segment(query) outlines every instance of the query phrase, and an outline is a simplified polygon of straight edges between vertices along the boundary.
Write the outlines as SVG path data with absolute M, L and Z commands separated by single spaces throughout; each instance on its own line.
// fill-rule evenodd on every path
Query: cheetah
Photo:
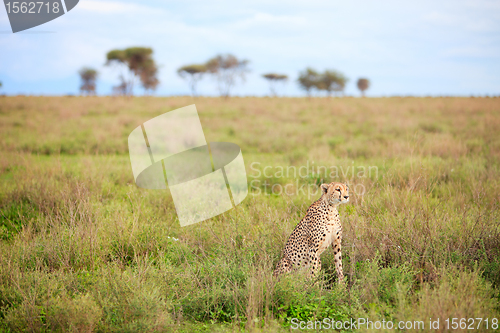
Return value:
M 321 185 L 322 194 L 320 198 L 309 207 L 305 216 L 292 232 L 284 248 L 283 255 L 274 272 L 274 276 L 278 276 L 296 269 L 305 268 L 309 270 L 311 276 L 315 276 L 321 267 L 320 256 L 332 243 L 334 251 L 335 265 L 339 283 L 343 284 L 342 256 L 341 251 L 342 229 L 337 208 L 339 204 L 347 203 L 349 200 L 349 188 L 346 184 L 335 182 Z

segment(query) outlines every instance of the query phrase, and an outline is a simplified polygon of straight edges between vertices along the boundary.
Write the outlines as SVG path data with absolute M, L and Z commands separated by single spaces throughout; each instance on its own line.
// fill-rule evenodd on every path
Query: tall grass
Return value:
M 312 98 L 234 98 L 230 99 L 177 97 L 173 98 L 41 97 L 5 97 L 0 99 L 0 330 L 6 332 L 29 331 L 93 332 L 130 331 L 288 331 L 292 318 L 307 320 L 366 318 L 372 320 L 413 321 L 439 317 L 443 331 L 445 318 L 500 318 L 500 135 L 500 100 L 496 98 Z M 237 208 L 203 222 L 180 229 L 169 191 L 149 191 L 135 187 L 127 153 L 127 136 L 136 126 L 157 115 L 196 102 L 207 141 L 229 141 L 241 145 L 251 186 L 249 197 Z M 297 272 L 276 280 L 271 276 L 289 234 L 318 194 L 299 191 L 301 187 L 314 189 L 319 182 L 347 181 L 353 189 L 352 202 L 339 209 L 344 228 L 343 255 L 348 287 L 337 287 L 332 252 L 323 253 L 321 274 L 312 282 Z M 315 165 L 301 175 L 278 174 L 279 168 L 302 167 Z M 357 174 L 360 166 L 377 170 L 371 174 Z M 278 189 L 288 186 L 290 195 L 272 189 Z M 321 165 L 329 172 L 316 172 Z M 341 171 L 332 175 L 332 165 Z

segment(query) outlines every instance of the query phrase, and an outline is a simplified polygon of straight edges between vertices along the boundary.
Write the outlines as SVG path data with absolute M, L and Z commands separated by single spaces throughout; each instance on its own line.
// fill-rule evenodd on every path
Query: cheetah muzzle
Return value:
M 349 200 L 349 187 L 345 184 L 336 182 L 332 182 L 331 184 L 321 184 L 322 196 L 308 208 L 306 215 L 295 228 L 292 232 L 284 248 L 283 255 L 274 272 L 275 276 L 297 269 L 310 269 L 310 275 L 315 276 L 321 267 L 320 255 L 332 244 L 334 253 L 335 265 L 339 283 L 343 283 L 342 256 L 341 251 L 342 229 L 337 208 L 339 204 L 347 203 Z

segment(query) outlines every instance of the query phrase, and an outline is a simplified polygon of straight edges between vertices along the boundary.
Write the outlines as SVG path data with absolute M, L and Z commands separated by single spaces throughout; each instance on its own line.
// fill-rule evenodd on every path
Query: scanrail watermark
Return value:
M 429 318 L 426 320 L 388 320 L 384 319 L 378 320 L 372 320 L 363 318 L 351 318 L 347 320 L 336 320 L 332 318 L 325 318 L 321 320 L 310 320 L 306 321 L 293 318 L 290 321 L 290 328 L 294 330 L 367 330 L 416 330 L 420 331 L 424 330 L 428 331 L 439 330 L 455 330 L 459 329 L 464 330 L 498 330 L 499 326 L 499 322 L 498 318 Z

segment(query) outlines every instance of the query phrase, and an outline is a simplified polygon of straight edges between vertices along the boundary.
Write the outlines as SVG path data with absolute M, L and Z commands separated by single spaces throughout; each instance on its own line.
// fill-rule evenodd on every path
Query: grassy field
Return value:
M 491 332 L 500 318 L 500 98 L 230 98 L 193 98 L 31 97 L 0 97 L 0 332 L 134 332 L 291 331 L 293 318 L 308 321 L 364 319 L 408 323 L 424 322 L 423 332 L 429 330 L 429 319 L 439 320 L 440 331 L 447 331 L 446 319 L 458 318 L 488 318 L 488 330 L 483 319 L 478 330 Z M 196 103 L 207 141 L 227 141 L 241 145 L 251 191 L 245 201 L 234 209 L 209 220 L 181 229 L 169 191 L 139 189 L 134 183 L 127 147 L 127 135 L 138 125 L 162 113 Z M 313 201 L 318 198 L 317 185 L 332 181 L 348 182 L 352 191 L 350 204 L 339 207 L 344 230 L 343 257 L 347 288 L 337 286 L 331 249 L 323 253 L 321 274 L 312 282 L 296 272 L 277 280 L 271 276 L 287 237 Z M 366 325 L 351 331 L 367 331 Z

